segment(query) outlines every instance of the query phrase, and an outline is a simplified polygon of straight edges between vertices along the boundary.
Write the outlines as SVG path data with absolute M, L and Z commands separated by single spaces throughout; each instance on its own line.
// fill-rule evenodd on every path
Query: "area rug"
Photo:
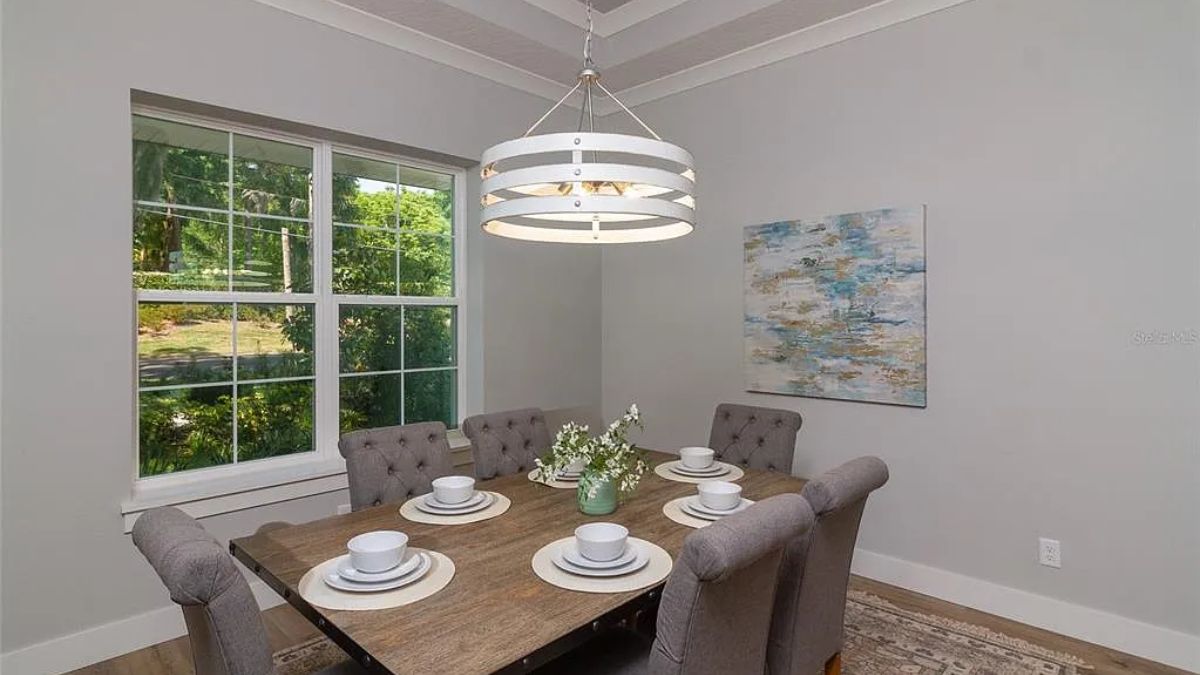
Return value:
M 860 591 L 849 591 L 845 619 L 845 644 L 843 652 L 843 672 L 847 675 L 1073 675 L 1092 668 L 1085 661 L 1071 655 L 1052 651 L 1022 640 L 998 633 L 983 627 L 938 616 L 904 610 L 879 597 Z
M 338 646 L 324 636 L 316 636 L 297 645 L 280 650 L 273 655 L 273 659 L 278 675 L 296 675 L 316 673 L 320 670 L 337 664 L 349 658 Z

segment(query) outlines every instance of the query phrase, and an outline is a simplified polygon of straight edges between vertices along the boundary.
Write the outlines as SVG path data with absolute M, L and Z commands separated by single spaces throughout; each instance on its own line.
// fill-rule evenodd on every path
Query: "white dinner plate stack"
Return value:
M 560 546 L 551 559 L 555 566 L 567 573 L 579 576 L 599 578 L 619 576 L 632 573 L 642 569 L 649 563 L 649 553 L 642 540 L 631 537 L 627 540 L 623 553 L 615 559 L 607 561 L 598 561 L 587 558 L 580 552 L 577 544 L 572 540 L 566 541 Z
M 394 590 L 416 582 L 425 576 L 432 566 L 432 559 L 427 552 L 410 550 L 399 565 L 381 572 L 363 572 L 354 568 L 348 554 L 338 558 L 334 567 L 335 571 L 328 572 L 322 579 L 329 586 L 340 591 L 367 593 Z
M 713 479 L 722 477 L 728 475 L 732 469 L 729 465 L 718 462 L 713 463 L 709 467 L 702 469 L 697 469 L 684 466 L 681 462 L 674 462 L 669 468 L 670 471 L 678 475 L 690 478 L 696 478 Z
M 699 495 L 692 495 L 684 500 L 680 505 L 680 510 L 690 516 L 708 521 L 715 521 L 725 516 L 740 512 L 754 503 L 752 500 L 741 498 L 739 503 L 731 509 L 714 509 L 703 504 Z
M 486 491 L 475 491 L 471 497 L 464 501 L 456 503 L 446 503 L 439 500 L 435 493 L 429 493 L 420 498 L 416 499 L 414 503 L 417 509 L 423 512 L 434 515 L 451 516 L 465 515 L 481 511 L 491 506 L 496 500 L 496 495 Z

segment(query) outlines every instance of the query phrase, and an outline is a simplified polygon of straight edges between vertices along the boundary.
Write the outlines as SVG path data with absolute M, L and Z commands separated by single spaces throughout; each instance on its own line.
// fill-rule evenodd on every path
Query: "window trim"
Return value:
M 345 488 L 345 465 L 336 446 L 339 436 L 339 373 L 338 316 L 340 304 L 435 305 L 456 307 L 456 417 L 461 420 L 465 414 L 468 396 L 466 332 L 467 296 L 466 227 L 466 170 L 462 167 L 417 159 L 315 137 L 308 137 L 140 104 L 131 105 L 129 135 L 132 139 L 132 116 L 137 115 L 308 147 L 313 149 L 313 202 L 310 206 L 312 236 L 313 290 L 307 293 L 167 290 L 131 288 L 133 365 L 131 376 L 134 414 L 130 495 L 121 505 L 127 532 L 141 510 L 174 503 L 201 517 Z M 178 302 L 311 303 L 314 308 L 314 451 L 146 477 L 140 476 L 139 391 L 137 348 L 137 307 L 139 302 Z M 450 296 L 366 296 L 333 294 L 332 284 L 333 217 L 330 196 L 334 151 L 452 176 L 454 213 L 451 231 L 454 293 Z M 452 450 L 469 445 L 456 428 L 450 432 Z

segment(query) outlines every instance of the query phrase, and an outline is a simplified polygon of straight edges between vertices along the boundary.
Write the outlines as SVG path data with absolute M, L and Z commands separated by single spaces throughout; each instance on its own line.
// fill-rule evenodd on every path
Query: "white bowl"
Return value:
M 722 510 L 729 510 L 738 506 L 741 501 L 742 486 L 734 483 L 725 481 L 707 481 L 698 484 L 699 499 L 702 505 L 711 509 Z
M 599 522 L 586 524 L 576 528 L 575 533 L 576 542 L 580 555 L 587 559 L 599 562 L 607 562 L 618 558 L 625 552 L 628 535 L 628 529 L 618 524 L 612 523 Z
M 471 498 L 474 494 L 475 479 L 467 476 L 446 476 L 432 480 L 432 486 L 435 499 L 445 504 L 457 504 L 465 502 Z
M 682 464 L 684 467 L 692 469 L 705 469 L 711 467 L 714 461 L 715 451 L 709 448 L 701 447 L 684 447 L 679 452 Z
M 366 573 L 376 573 L 386 571 L 399 565 L 403 558 L 408 542 L 408 535 L 397 531 L 372 531 L 353 537 L 347 544 L 351 564 L 356 570 Z

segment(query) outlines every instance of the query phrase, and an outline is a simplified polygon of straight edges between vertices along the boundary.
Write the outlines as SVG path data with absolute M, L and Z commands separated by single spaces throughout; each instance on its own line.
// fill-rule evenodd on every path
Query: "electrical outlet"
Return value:
M 1061 568 L 1062 564 L 1061 543 L 1057 540 L 1039 537 L 1038 561 L 1042 565 L 1054 568 Z
M 337 515 L 342 515 L 347 514 L 351 512 L 351 504 L 342 504 L 338 505 L 336 511 Z

